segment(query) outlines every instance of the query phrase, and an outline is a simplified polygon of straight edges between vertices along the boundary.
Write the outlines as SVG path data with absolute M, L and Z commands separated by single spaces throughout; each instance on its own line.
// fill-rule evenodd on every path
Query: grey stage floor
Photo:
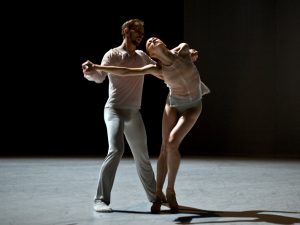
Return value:
M 92 205 L 98 179 L 99 167 L 104 158 L 83 159 L 65 158 L 21 158 L 13 159 L 1 158 L 0 163 L 0 225 L 117 225 L 122 224 L 141 225 L 196 224 L 240 224 L 244 225 L 279 224 L 300 224 L 300 161 L 292 160 L 267 160 L 211 158 L 183 159 L 176 184 L 177 196 L 181 208 L 179 214 L 170 214 L 167 207 L 163 207 L 163 212 L 157 216 L 149 213 L 150 204 L 137 177 L 134 162 L 131 158 L 123 159 L 118 170 L 112 194 L 112 213 L 97 213 L 93 211 Z M 156 159 L 152 159 L 153 168 L 156 169 Z

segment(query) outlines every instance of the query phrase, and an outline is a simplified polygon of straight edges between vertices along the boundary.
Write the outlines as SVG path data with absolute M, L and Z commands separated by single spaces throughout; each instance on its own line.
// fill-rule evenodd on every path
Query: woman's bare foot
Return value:
M 179 207 L 176 199 L 176 195 L 174 190 L 168 188 L 166 192 L 166 194 L 167 202 L 168 202 L 170 207 L 171 213 L 178 213 L 179 209 Z
M 164 196 L 163 192 L 159 192 L 157 193 L 156 194 L 156 199 L 152 204 L 151 209 L 151 213 L 156 214 L 160 213 L 161 207 L 162 204 L 167 202 L 166 199 L 165 194 Z

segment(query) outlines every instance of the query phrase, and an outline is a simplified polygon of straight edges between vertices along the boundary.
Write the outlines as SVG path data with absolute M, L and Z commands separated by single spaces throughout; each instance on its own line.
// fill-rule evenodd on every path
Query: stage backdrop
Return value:
M 121 44 L 121 26 L 124 21 L 131 18 L 142 18 L 145 22 L 145 38 L 140 48 L 144 49 L 146 39 L 152 36 L 158 36 L 171 48 L 182 42 L 186 42 L 199 51 L 199 58 L 196 64 L 200 70 L 202 79 L 212 91 L 203 100 L 203 111 L 196 125 L 187 136 L 180 147 L 180 151 L 183 156 L 243 156 L 300 157 L 300 151 L 300 55 L 300 0 L 178 0 L 166 5 L 151 2 L 145 6 L 140 1 L 96 3 L 87 1 L 83 2 L 73 2 L 71 6 L 63 5 L 54 1 L 48 4 L 20 3 L 15 7 L 13 1 L 11 7 L 6 7 L 6 13 L 14 18 L 3 18 L 2 34 L 2 42 L 6 47 L 2 49 L 1 86 L 1 139 L 0 144 L 1 156 L 104 156 L 107 152 L 107 143 L 106 130 L 103 118 L 103 108 L 108 95 L 107 80 L 102 84 L 91 83 L 82 77 L 81 65 L 87 58 L 99 64 L 106 51 Z M 156 158 L 160 151 L 161 137 L 161 119 L 166 96 L 168 91 L 164 82 L 148 74 L 145 80 L 143 100 L 141 109 L 148 135 L 149 154 Z M 125 155 L 132 155 L 127 145 Z
M 248 0 L 213 1 L 205 0 L 186 0 L 184 4 L 184 39 L 193 47 L 199 50 L 199 59 L 196 63 L 200 70 L 203 81 L 211 88 L 211 94 L 204 99 L 203 115 L 198 130 L 198 134 L 188 136 L 188 143 L 197 143 L 198 149 L 208 154 L 266 156 L 300 156 L 300 40 L 300 1 L 294 0 Z

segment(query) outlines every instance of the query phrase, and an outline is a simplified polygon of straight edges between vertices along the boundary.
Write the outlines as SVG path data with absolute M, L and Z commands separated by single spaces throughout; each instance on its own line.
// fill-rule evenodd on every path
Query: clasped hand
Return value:
M 83 73 L 87 73 L 93 71 L 94 69 L 94 64 L 90 61 L 88 60 L 82 64 L 82 67 Z

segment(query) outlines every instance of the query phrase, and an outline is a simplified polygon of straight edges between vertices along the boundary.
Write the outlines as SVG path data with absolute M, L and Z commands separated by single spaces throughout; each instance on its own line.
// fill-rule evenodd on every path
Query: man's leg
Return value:
M 105 158 L 100 170 L 98 187 L 97 192 L 95 199 L 95 203 L 98 202 L 100 206 L 98 211 L 101 211 L 101 201 L 108 205 L 110 204 L 111 192 L 116 173 L 119 163 L 123 155 L 124 151 L 124 139 L 123 134 L 124 126 L 123 119 L 119 115 L 118 110 L 110 108 L 104 108 L 104 117 L 107 130 L 108 143 L 109 147 L 107 156 Z M 105 209 L 104 209 L 104 211 L 110 211 Z
M 130 120 L 126 120 L 125 125 L 125 134 L 126 138 L 135 160 L 138 175 L 142 183 L 147 195 L 147 197 L 150 202 L 154 202 L 155 200 L 156 184 L 155 177 L 149 156 L 147 142 L 147 137 L 145 128 L 140 112 L 137 110 L 131 111 Z

